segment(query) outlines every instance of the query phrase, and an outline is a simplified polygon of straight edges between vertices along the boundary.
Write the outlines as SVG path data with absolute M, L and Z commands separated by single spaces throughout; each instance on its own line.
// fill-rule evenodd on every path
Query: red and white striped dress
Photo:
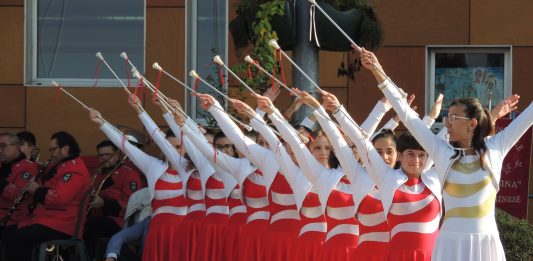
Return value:
M 100 128 L 113 143 L 127 154 L 130 159 L 142 172 L 147 178 L 148 184 L 149 196 L 152 201 L 153 214 L 143 252 L 143 260 L 181 260 L 181 257 L 177 251 L 177 245 L 180 235 L 178 231 L 187 212 L 187 202 L 183 188 L 183 180 L 188 178 L 187 172 L 180 173 L 168 167 L 168 163 L 148 155 L 128 142 L 123 142 L 122 134 L 118 132 L 108 123 L 104 123 Z M 173 147 L 169 144 L 164 144 L 165 140 L 160 132 L 155 132 L 154 139 L 162 149 L 163 151 L 170 152 Z M 152 121 L 147 128 L 153 134 L 157 127 Z M 180 161 L 180 158 L 175 158 L 175 163 Z M 177 153 L 174 148 L 173 152 Z
M 197 249 L 202 249 L 203 246 L 199 245 L 203 243 L 198 238 L 205 214 L 206 206 L 205 208 L 204 196 L 202 188 L 202 183 L 198 172 L 194 171 L 188 180 L 186 188 L 186 195 L 188 207 L 188 212 L 179 229 L 180 237 L 178 248 L 178 252 L 180 253 L 180 260 L 198 260 L 198 253 Z
M 357 214 L 357 218 L 359 222 L 359 238 L 358 245 L 354 253 L 352 260 L 382 261 L 387 260 L 389 240 L 390 236 L 389 227 L 386 217 L 383 210 L 383 206 L 381 202 L 381 196 L 376 186 L 364 197 L 359 206 Z
M 300 227 L 300 217 L 297 208 L 293 190 L 283 175 L 278 172 L 270 188 L 268 195 L 270 210 L 270 223 L 265 240 L 265 248 L 264 259 L 273 261 L 292 260 L 294 254 L 294 250 L 298 236 Z
M 179 232 L 179 228 L 187 212 L 187 200 L 183 192 L 183 184 L 180 176 L 175 170 L 168 169 L 157 181 L 155 185 L 155 193 L 151 204 L 153 209 L 152 217 L 145 242 L 143 253 L 143 260 L 183 260 L 179 252 L 177 251 L 176 244 L 182 236 Z
M 284 147 L 280 142 L 271 129 L 266 126 L 263 120 L 259 117 L 254 117 L 250 122 L 254 129 L 260 133 L 267 142 L 279 165 L 284 179 L 290 187 L 291 191 L 276 184 L 276 179 L 272 184 L 270 196 L 273 199 L 275 194 L 277 198 L 287 198 L 284 200 L 271 200 L 271 221 L 280 219 L 274 218 L 285 211 L 292 214 L 295 207 L 300 220 L 298 222 L 288 221 L 293 225 L 296 230 L 296 239 L 289 249 L 293 249 L 292 253 L 292 257 L 287 258 L 279 255 L 286 260 L 319 260 L 323 242 L 325 239 L 327 227 L 321 204 L 318 195 L 307 178 L 303 175 L 302 170 L 294 163 Z M 283 208 L 274 206 L 281 202 L 290 202 L 294 199 L 294 206 L 291 204 L 284 204 Z M 272 241 L 281 241 L 280 238 L 286 237 L 279 232 Z M 293 233 L 293 229 L 286 229 L 289 234 Z M 271 223 L 270 229 L 276 228 L 276 225 Z M 286 225 L 280 226 L 280 228 L 285 229 Z M 287 253 L 282 250 L 276 253 Z M 282 244 L 288 244 L 284 239 Z
M 400 186 L 394 195 L 392 204 L 388 215 L 388 219 L 391 230 L 391 237 L 389 249 L 389 260 L 398 260 L 405 261 L 409 260 L 422 261 L 427 261 L 431 260 L 432 251 L 438 234 L 438 230 L 441 213 L 440 203 L 428 187 L 426 187 L 420 178 L 409 178 L 406 183 Z
M 243 186 L 243 193 L 246 210 L 247 221 L 245 226 L 243 227 L 241 235 L 239 239 L 238 247 L 237 260 L 247 261 L 248 260 L 263 260 L 263 246 L 266 232 L 267 230 L 270 216 L 269 207 L 269 203 L 262 173 L 257 169 L 253 174 L 249 175 L 244 181 Z
M 322 247 L 326 237 L 327 227 L 326 219 L 321 206 L 318 194 L 312 189 L 306 196 L 301 207 L 300 212 L 301 223 L 298 241 L 294 253 L 295 258 L 292 260 L 299 260 L 316 261 L 320 260 L 321 256 Z
M 246 207 L 241 198 L 242 193 L 239 184 L 237 184 L 230 194 L 228 198 L 229 214 L 229 218 L 226 227 L 224 231 L 224 244 L 223 257 L 227 260 L 236 260 L 239 252 L 239 242 L 240 236 L 245 225 L 247 216 L 246 211 Z
M 321 260 L 350 260 L 352 254 L 357 246 L 359 232 L 358 223 L 355 217 L 355 207 L 349 181 L 346 177 L 343 177 L 337 184 L 331 192 L 328 198 L 325 214 L 325 216 L 328 228 L 325 241 Z
M 225 260 L 223 255 L 224 233 L 224 229 L 229 217 L 229 208 L 224 187 L 225 185 L 218 172 L 207 179 L 206 186 L 205 202 L 206 212 L 205 217 L 203 220 L 199 241 L 204 245 L 204 249 L 198 253 L 198 260 L 207 261 Z

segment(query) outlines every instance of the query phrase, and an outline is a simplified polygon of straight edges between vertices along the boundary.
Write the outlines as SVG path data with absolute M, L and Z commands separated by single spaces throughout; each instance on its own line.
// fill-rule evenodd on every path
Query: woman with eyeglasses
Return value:
M 445 211 L 443 220 L 433 253 L 432 260 L 506 260 L 500 239 L 495 218 L 495 202 L 500 180 L 503 159 L 516 142 L 533 123 L 533 108 L 531 104 L 504 130 L 494 135 L 494 126 L 491 115 L 476 98 L 457 99 L 451 104 L 445 125 L 448 130 L 449 142 L 437 137 L 423 126 L 412 110 L 406 105 L 403 98 L 404 93 L 387 78 L 374 54 L 365 50 L 362 54 L 363 66 L 372 72 L 379 84 L 378 86 L 390 102 L 404 124 L 424 148 L 435 162 L 434 170 L 437 174 L 438 185 L 443 189 L 443 199 Z M 519 96 L 514 95 L 503 105 L 511 111 Z

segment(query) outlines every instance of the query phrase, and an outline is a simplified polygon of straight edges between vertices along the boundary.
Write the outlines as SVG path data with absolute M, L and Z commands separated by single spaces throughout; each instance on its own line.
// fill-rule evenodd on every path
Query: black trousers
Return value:
M 65 234 L 40 224 L 35 224 L 29 226 L 23 227 L 16 230 L 8 236 L 5 242 L 6 244 L 7 256 L 9 261 L 31 261 L 32 253 L 34 247 L 45 241 L 67 239 L 71 237 L 71 235 Z
M 102 216 L 94 216 L 88 218 L 85 224 L 84 235 L 84 239 L 87 249 L 89 255 L 91 259 L 94 259 L 96 250 L 98 244 L 99 238 L 104 237 L 110 237 L 119 232 L 121 228 L 110 218 Z M 96 257 L 98 261 L 99 260 L 104 257 Z

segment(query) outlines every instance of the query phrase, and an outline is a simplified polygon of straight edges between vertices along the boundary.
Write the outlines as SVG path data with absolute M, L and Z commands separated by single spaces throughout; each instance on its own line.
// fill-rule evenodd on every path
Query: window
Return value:
M 145 41 L 145 0 L 94 0 L 90 1 L 76 0 L 41 0 L 37 1 L 27 0 L 25 4 L 26 14 L 25 85 L 50 85 L 51 80 L 56 80 L 67 86 L 93 86 L 98 60 L 95 55 L 100 50 L 108 63 L 120 77 L 125 78 L 124 60 L 119 56 L 121 52 L 127 52 L 129 57 L 141 71 L 144 71 Z M 99 86 L 120 86 L 108 69 L 101 65 L 99 69 Z
M 205 0 L 201 1 L 187 0 L 186 3 L 187 30 L 186 35 L 187 39 L 186 46 L 186 83 L 193 88 L 195 80 L 189 77 L 190 70 L 196 70 L 199 76 L 208 81 L 215 87 L 225 93 L 227 92 L 227 82 L 221 83 L 218 65 L 213 63 L 213 57 L 218 54 L 225 63 L 227 62 L 228 22 L 228 0 Z M 210 125 L 208 114 L 198 107 L 196 98 L 190 96 L 188 90 L 185 96 L 187 107 L 187 111 L 190 116 L 198 122 L 205 125 Z M 218 99 L 221 104 L 225 104 L 223 99 L 207 86 L 200 82 L 198 88 L 198 92 L 211 94 Z M 222 74 L 226 75 L 225 69 Z
M 439 93 L 444 93 L 444 101 L 441 113 L 433 128 L 438 131 L 442 126 L 442 116 L 446 115 L 451 102 L 457 98 L 472 97 L 479 99 L 484 106 L 490 109 L 500 102 L 502 99 L 511 94 L 511 47 L 486 46 L 444 47 L 437 47 L 427 46 L 427 51 L 428 65 L 427 72 L 426 111 L 428 112 L 433 105 L 436 98 Z

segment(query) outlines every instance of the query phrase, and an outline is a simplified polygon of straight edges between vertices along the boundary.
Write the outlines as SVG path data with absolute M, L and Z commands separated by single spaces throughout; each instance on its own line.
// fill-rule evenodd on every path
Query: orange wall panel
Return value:
M 425 91 L 425 47 L 386 47 L 379 50 L 376 54 L 381 64 L 388 75 L 399 87 L 404 89 L 407 93 L 414 93 L 417 97 L 413 104 L 418 106 L 418 112 L 424 115 Z M 350 81 L 348 92 L 348 110 L 352 116 L 359 124 L 363 121 L 372 109 L 377 101 L 384 96 L 378 88 L 376 81 L 370 72 L 363 68 L 356 75 L 355 81 Z M 388 116 L 385 116 L 384 121 L 388 121 Z
M 379 0 L 374 2 L 375 10 L 382 25 L 384 30 L 384 46 L 416 46 L 432 44 L 468 44 L 469 40 L 469 1 L 459 0 L 435 0 L 431 1 L 421 0 L 411 0 L 391 1 Z
M 470 9 L 471 17 L 470 29 L 471 35 L 471 44 L 501 44 L 524 45 L 530 46 L 533 45 L 533 16 L 530 14 L 533 9 L 533 1 L 527 0 L 501 1 L 495 0 L 472 0 Z
M 533 89 L 531 86 L 531 70 L 533 67 L 533 47 L 513 47 L 512 52 L 512 71 L 513 69 L 512 78 L 512 93 L 520 94 L 521 99 L 518 105 L 519 110 L 523 110 L 532 102 L 533 98 Z
M 23 71 L 24 57 L 23 53 L 24 47 L 24 8 L 21 6 L 4 6 L 0 8 L 0 16 L 2 21 L 0 25 L 0 84 L 22 84 L 23 80 Z
M 152 68 L 152 63 L 157 62 L 168 72 L 182 81 L 184 81 L 185 47 L 185 8 L 148 8 L 146 22 L 147 29 L 146 38 L 146 73 L 147 79 L 155 85 L 157 81 L 158 72 Z M 161 79 L 160 90 L 166 95 L 171 98 L 176 99 L 183 105 L 184 97 L 184 88 L 164 74 Z M 166 125 L 162 117 L 155 117 L 155 115 L 161 115 L 159 108 L 155 108 L 151 101 L 151 93 L 146 99 L 146 108 L 149 113 L 159 125 Z
M 49 137 L 55 132 L 64 130 L 72 134 L 80 144 L 83 155 L 91 155 L 95 154 L 95 148 L 96 144 L 105 138 L 98 126 L 91 121 L 88 116 L 88 112 L 69 97 L 62 93 L 56 101 L 56 89 L 45 87 L 27 87 L 27 122 L 26 126 L 27 130 L 34 132 L 43 153 L 42 158 L 46 160 L 49 156 L 47 152 Z M 115 125 L 124 125 L 132 127 L 138 130 L 142 130 L 141 125 L 133 109 L 128 105 L 123 90 L 119 88 L 65 88 L 71 93 L 87 105 L 93 107 L 102 113 L 102 116 L 111 123 Z
M 146 6 L 149 7 L 185 7 L 185 1 L 187 0 L 147 0 L 146 2 Z
M 24 128 L 25 124 L 25 111 L 26 107 L 25 100 L 25 88 L 21 85 L 0 85 L 0 103 L 2 106 L 2 115 L 0 118 L 0 127 L 15 127 Z

